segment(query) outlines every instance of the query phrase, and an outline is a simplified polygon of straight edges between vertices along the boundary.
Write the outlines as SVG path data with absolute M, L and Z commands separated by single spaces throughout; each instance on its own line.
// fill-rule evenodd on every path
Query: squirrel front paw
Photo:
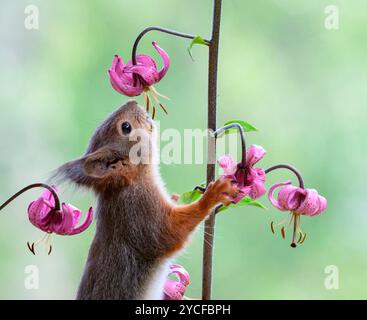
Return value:
M 239 190 L 235 185 L 233 185 L 230 179 L 220 178 L 214 182 L 211 182 L 207 187 L 205 192 L 200 200 L 202 205 L 206 207 L 212 208 L 216 205 L 221 203 L 226 206 L 231 204 L 233 198 L 237 197 Z

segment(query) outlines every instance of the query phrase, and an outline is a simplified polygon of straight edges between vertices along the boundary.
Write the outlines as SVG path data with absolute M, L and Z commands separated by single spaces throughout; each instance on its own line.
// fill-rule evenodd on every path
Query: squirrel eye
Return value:
M 132 129 L 131 124 L 128 122 L 123 122 L 121 126 L 122 132 L 125 135 L 127 135 L 131 133 Z

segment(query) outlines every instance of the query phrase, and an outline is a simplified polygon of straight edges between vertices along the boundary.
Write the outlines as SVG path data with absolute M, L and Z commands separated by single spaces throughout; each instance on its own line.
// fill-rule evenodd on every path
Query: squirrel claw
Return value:
M 194 189 L 194 191 L 198 191 L 202 193 L 204 193 L 207 189 L 207 188 L 200 186 L 196 186 Z
M 211 182 L 207 187 L 203 197 L 208 200 L 211 206 L 216 204 L 221 203 L 226 206 L 230 205 L 233 199 L 239 193 L 237 186 L 233 185 L 231 181 L 227 179 L 220 178 L 214 182 Z

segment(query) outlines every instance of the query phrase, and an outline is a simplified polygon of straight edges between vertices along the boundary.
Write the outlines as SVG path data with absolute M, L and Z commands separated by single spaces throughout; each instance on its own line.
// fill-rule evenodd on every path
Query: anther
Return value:
M 31 254 L 35 255 L 34 247 L 34 243 L 33 242 L 31 246 L 28 241 L 27 243 L 28 249 L 33 253 Z
M 301 244 L 305 241 L 307 234 L 305 233 L 302 240 L 301 240 L 300 244 Z
M 272 221 L 270 225 L 271 230 L 274 235 L 275 233 L 274 226 L 274 222 Z
M 281 229 L 281 235 L 284 240 L 285 238 L 285 230 L 284 225 Z
M 297 242 L 298 243 L 300 243 L 301 239 L 302 241 L 303 235 L 300 231 L 299 233 L 299 238 Z

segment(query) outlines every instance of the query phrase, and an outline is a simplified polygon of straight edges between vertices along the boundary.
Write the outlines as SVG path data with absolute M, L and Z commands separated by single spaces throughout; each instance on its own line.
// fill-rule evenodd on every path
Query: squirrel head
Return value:
M 131 100 L 111 114 L 96 130 L 91 138 L 86 152 L 84 156 L 73 161 L 68 162 L 59 168 L 54 176 L 61 180 L 69 180 L 79 185 L 92 188 L 96 191 L 109 190 L 122 187 L 130 184 L 145 172 L 153 161 L 154 145 L 154 125 L 147 112 L 140 107 L 135 100 Z

